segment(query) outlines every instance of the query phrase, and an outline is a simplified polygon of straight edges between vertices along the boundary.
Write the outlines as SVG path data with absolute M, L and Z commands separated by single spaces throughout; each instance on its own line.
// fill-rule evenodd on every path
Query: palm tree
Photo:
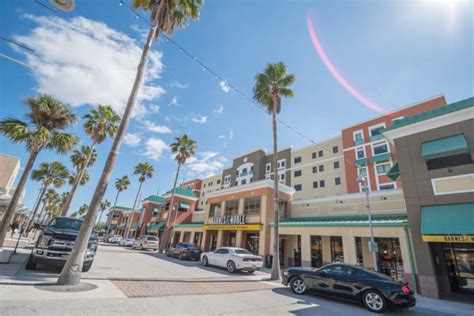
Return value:
M 101 218 L 104 210 L 105 210 L 111 206 L 111 202 L 106 199 L 100 203 L 100 208 L 99 206 L 100 211 L 101 211 L 96 224 L 96 227 L 98 227 Z
M 79 209 L 78 211 L 78 215 L 79 217 L 83 217 L 86 213 L 89 207 L 88 204 L 84 203 Z
M 53 213 L 57 213 L 58 207 L 60 206 L 59 204 L 61 200 L 59 194 L 53 189 L 49 189 L 45 197 L 45 201 L 44 205 L 45 205 L 44 211 L 45 211 L 41 221 L 41 223 L 44 223 L 46 219 L 53 215 Z M 41 215 L 40 213 L 40 217 L 41 219 Z
M 132 209 L 130 217 L 128 221 L 126 233 L 125 237 L 128 237 L 132 225 L 134 213 L 139 197 L 141 190 L 142 185 L 144 181 L 148 178 L 149 178 L 153 177 L 154 171 L 154 167 L 150 164 L 146 162 L 144 163 L 138 163 L 135 167 L 134 173 L 135 175 L 139 175 L 139 187 Z
M 126 175 L 121 178 L 116 178 L 115 185 L 117 192 L 114 204 L 112 210 L 116 207 L 118 199 L 120 193 L 126 190 L 131 183 L 130 180 L 127 175 Z M 106 234 L 108 235 L 110 231 L 110 226 L 108 226 Z
M 170 204 L 168 214 L 167 225 L 165 235 L 165 242 L 161 243 L 160 247 L 162 251 L 167 244 L 170 238 L 170 228 L 171 222 L 170 220 L 173 209 L 175 193 L 178 178 L 181 166 L 184 165 L 187 159 L 196 153 L 196 141 L 190 139 L 186 134 L 182 136 L 175 138 L 175 142 L 170 145 L 172 153 L 176 154 L 175 159 L 178 165 L 175 177 L 174 182 Z M 178 210 L 177 206 L 176 209 L 173 223 L 175 223 L 177 218 Z M 174 228 L 173 233 L 171 237 L 171 244 L 174 240 Z
M 153 41 L 159 38 L 160 32 L 165 32 L 168 36 L 172 36 L 176 27 L 185 27 L 189 18 L 195 19 L 199 19 L 199 10 L 203 2 L 202 0 L 133 0 L 133 9 L 142 9 L 146 11 L 151 11 L 151 26 L 144 45 L 134 81 L 125 109 L 120 125 L 115 137 L 100 178 L 98 182 L 83 224 L 81 228 L 73 249 L 58 279 L 58 284 L 67 285 L 77 285 L 80 281 L 83 260 L 91 232 L 95 222 L 95 218 L 100 202 L 104 197 L 112 170 L 115 164 L 122 140 L 126 132 L 131 115 L 142 83 L 148 55 Z
M 282 62 L 272 63 L 266 65 L 263 73 L 260 73 L 255 76 L 255 85 L 253 89 L 254 94 L 253 98 L 265 108 L 272 115 L 273 137 L 273 163 L 274 185 L 274 230 L 273 257 L 271 275 L 271 280 L 276 280 L 280 278 L 279 247 L 279 198 L 278 183 L 277 162 L 278 158 L 277 147 L 277 122 L 276 117 L 281 109 L 281 97 L 294 97 L 291 86 L 296 80 L 295 76 L 287 73 L 286 65 Z
M 118 123 L 120 122 L 120 118 L 112 108 L 111 106 L 98 105 L 97 109 L 92 109 L 89 113 L 83 116 L 83 119 L 85 119 L 84 128 L 85 133 L 91 137 L 92 143 L 90 147 L 86 146 L 83 146 L 81 152 L 74 152 L 71 158 L 77 169 L 76 176 L 72 185 L 69 195 L 62 208 L 62 216 L 66 215 L 78 186 L 79 186 L 87 168 L 91 166 L 94 162 L 96 157 L 95 146 L 104 142 L 108 135 L 111 139 L 118 130 Z
M 60 153 L 66 153 L 72 149 L 77 143 L 77 137 L 62 131 L 71 125 L 77 120 L 74 114 L 67 106 L 47 94 L 43 94 L 36 97 L 28 98 L 25 102 L 29 109 L 26 120 L 22 121 L 14 118 L 8 118 L 0 121 L 0 132 L 12 141 L 16 143 L 24 143 L 30 155 L 11 201 L 3 217 L 0 227 L 0 249 L 2 249 L 7 231 L 18 204 L 21 195 L 34 164 L 36 158 L 40 151 L 44 149 L 50 149 L 55 150 Z
M 57 161 L 54 161 L 50 163 L 46 162 L 42 162 L 39 168 L 32 171 L 31 175 L 31 179 L 37 181 L 41 181 L 41 189 L 39 194 L 38 201 L 41 201 L 46 191 L 52 185 L 57 188 L 61 188 L 65 181 L 65 179 L 69 177 L 69 172 L 67 168 L 61 163 Z M 27 227 L 26 231 L 28 232 L 34 221 L 35 216 L 38 210 L 40 202 L 35 205 L 32 214 L 26 227 Z

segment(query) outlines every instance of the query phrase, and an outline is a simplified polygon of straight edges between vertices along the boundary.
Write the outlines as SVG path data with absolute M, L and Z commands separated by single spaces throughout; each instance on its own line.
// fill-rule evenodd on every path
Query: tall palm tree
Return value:
M 5 237 L 23 191 L 27 180 L 33 167 L 36 158 L 40 151 L 44 149 L 50 149 L 55 150 L 60 153 L 66 153 L 72 149 L 77 143 L 77 137 L 62 131 L 72 125 L 76 120 L 75 114 L 69 108 L 59 101 L 48 95 L 43 94 L 36 97 L 27 98 L 25 102 L 29 111 L 26 116 L 27 120 L 23 121 L 13 118 L 9 118 L 0 120 L 0 133 L 4 135 L 12 141 L 16 143 L 24 143 L 30 155 L 11 201 L 3 217 L 0 227 L 0 250 L 3 248 Z
M 175 159 L 178 165 L 175 177 L 174 182 L 168 214 L 167 225 L 165 235 L 165 242 L 161 243 L 161 249 L 162 251 L 167 244 L 170 239 L 170 229 L 171 224 L 170 217 L 171 219 L 174 204 L 175 192 L 181 166 L 185 164 L 186 160 L 196 153 L 196 141 L 189 138 L 187 134 L 184 134 L 183 136 L 175 138 L 175 142 L 170 145 L 172 153 L 176 154 Z M 175 223 L 177 218 L 178 211 L 178 207 L 176 207 L 173 223 Z M 171 237 L 171 243 L 173 243 L 174 239 L 174 228 Z
M 117 191 L 116 197 L 114 202 L 112 210 L 116 207 L 118 199 L 120 193 L 126 190 L 131 183 L 130 180 L 126 174 L 125 176 L 124 176 L 120 178 L 116 178 L 115 185 L 115 187 Z M 110 231 L 110 226 L 108 226 L 106 234 L 108 235 Z
M 128 237 L 132 225 L 134 213 L 139 197 L 141 190 L 142 185 L 144 181 L 148 178 L 149 178 L 153 177 L 154 172 L 154 166 L 146 162 L 144 163 L 138 163 L 135 167 L 134 173 L 135 175 L 139 175 L 139 188 L 134 202 L 129 220 L 127 226 L 127 228 L 125 237 Z
M 44 223 L 46 219 L 53 215 L 53 213 L 57 213 L 57 210 L 59 206 L 60 201 L 60 197 L 58 193 L 53 189 L 49 189 L 45 197 L 45 204 L 44 213 L 41 222 Z M 41 215 L 40 213 L 40 217 L 41 219 Z
M 58 284 L 67 285 L 77 285 L 80 281 L 83 260 L 91 232 L 95 222 L 95 218 L 100 202 L 104 197 L 112 170 L 115 164 L 122 140 L 126 132 L 128 125 L 142 82 L 149 52 L 153 41 L 164 31 L 170 37 L 174 32 L 175 28 L 179 27 L 184 28 L 187 24 L 188 19 L 199 19 L 199 10 L 204 0 L 133 0 L 133 9 L 142 9 L 146 11 L 151 11 L 151 25 L 142 52 L 134 81 L 119 128 L 117 132 L 102 173 L 97 185 L 90 203 L 90 206 L 72 251 L 58 279 Z
M 62 163 L 57 161 L 50 162 L 42 162 L 38 169 L 33 170 L 31 174 L 31 179 L 37 181 L 41 181 L 41 188 L 38 199 L 41 201 L 45 193 L 49 188 L 52 185 L 57 188 L 61 188 L 65 181 L 69 176 L 69 171 Z M 34 218 L 38 210 L 40 203 L 37 203 L 34 208 L 31 216 L 28 222 L 26 231 L 29 231 L 34 221 Z
M 254 94 L 253 98 L 265 108 L 272 115 L 273 139 L 273 164 L 274 186 L 274 232 L 273 257 L 271 275 L 271 280 L 276 280 L 280 278 L 279 241 L 279 198 L 278 183 L 277 162 L 278 158 L 277 135 L 277 122 L 276 118 L 281 110 L 281 98 L 294 96 L 291 86 L 296 80 L 295 76 L 287 73 L 286 65 L 282 62 L 267 64 L 263 73 L 258 73 L 255 77 L 255 85 L 253 89 Z
M 71 203 L 77 188 L 80 184 L 85 172 L 87 168 L 91 166 L 95 160 L 96 155 L 95 146 L 104 142 L 108 137 L 113 138 L 118 129 L 118 124 L 121 119 L 116 113 L 111 106 L 98 105 L 98 107 L 93 109 L 87 114 L 82 117 L 85 119 L 84 128 L 85 133 L 92 139 L 91 147 L 83 146 L 82 153 L 74 153 L 72 157 L 74 163 L 78 164 L 78 168 L 76 173 L 76 177 L 72 185 L 69 195 L 62 208 L 62 216 L 66 215 Z
M 105 210 L 111 206 L 111 202 L 106 199 L 107 200 L 103 200 L 100 204 L 99 211 L 100 209 L 100 215 L 98 217 L 97 224 L 96 222 L 96 227 L 98 227 L 101 218 L 104 211 Z

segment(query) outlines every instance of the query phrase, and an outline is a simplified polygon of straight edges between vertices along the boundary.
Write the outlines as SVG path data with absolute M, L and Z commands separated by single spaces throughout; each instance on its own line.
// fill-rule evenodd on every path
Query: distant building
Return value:
M 10 156 L 4 154 L 0 154 L 0 219 L 1 219 L 9 204 L 16 188 L 12 186 L 19 172 L 20 168 L 20 162 L 19 158 Z M 12 221 L 17 221 L 25 217 L 28 210 L 21 202 L 24 194 L 23 191 L 19 202 L 17 207 L 16 214 Z

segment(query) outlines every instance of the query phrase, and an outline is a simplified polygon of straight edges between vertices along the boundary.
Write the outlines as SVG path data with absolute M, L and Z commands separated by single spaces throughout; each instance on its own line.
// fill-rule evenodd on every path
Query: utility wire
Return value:
M 18 42 L 4 37 L 0 35 L 0 39 L 18 46 L 31 52 L 35 52 L 35 50 L 24 44 L 22 44 Z

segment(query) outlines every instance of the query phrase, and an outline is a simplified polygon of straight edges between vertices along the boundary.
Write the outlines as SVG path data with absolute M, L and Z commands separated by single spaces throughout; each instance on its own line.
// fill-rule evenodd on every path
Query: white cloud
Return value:
M 179 106 L 178 99 L 178 97 L 176 96 L 174 96 L 168 105 L 171 106 Z
M 152 132 L 161 133 L 172 133 L 171 129 L 169 127 L 162 125 L 158 125 L 150 121 L 144 121 L 144 127 L 148 130 Z
M 15 40 L 26 43 L 35 48 L 35 54 L 25 50 L 18 50 L 18 52 L 24 54 L 28 63 L 33 67 L 33 75 L 36 82 L 36 90 L 51 94 L 74 107 L 86 104 L 99 104 L 112 105 L 117 112 L 122 113 L 125 107 L 135 77 L 137 65 L 141 56 L 142 48 L 137 42 L 125 34 L 110 28 L 106 24 L 82 17 L 68 19 L 52 16 L 44 17 L 29 15 L 24 17 L 37 25 L 26 35 L 14 35 Z M 147 67 L 144 75 L 144 79 L 133 114 L 139 116 L 147 113 L 144 103 L 155 101 L 166 91 L 153 81 L 159 78 L 163 69 L 161 52 L 150 51 Z
M 173 87 L 183 89 L 189 87 L 189 83 L 184 84 L 176 81 L 172 81 L 170 84 L 170 87 Z
M 228 160 L 223 156 L 216 152 L 200 152 L 187 160 L 186 165 L 187 175 L 191 177 L 205 177 L 221 172 L 224 167 L 224 165 Z
M 142 155 L 154 160 L 159 161 L 162 156 L 163 156 L 164 152 L 168 150 L 169 148 L 167 144 L 162 140 L 158 138 L 149 138 L 145 143 L 145 150 L 142 154 Z
M 123 141 L 125 144 L 131 147 L 135 147 L 138 146 L 141 140 L 140 134 L 138 133 L 126 133 L 124 136 Z
M 224 135 L 219 135 L 218 138 L 221 139 L 225 139 L 226 136 Z
M 230 91 L 230 87 L 227 82 L 222 80 L 222 81 L 219 82 L 219 84 L 222 90 L 227 93 Z
M 231 140 L 233 139 L 234 135 L 234 134 L 233 130 L 230 130 L 228 138 Z
M 149 111 L 153 113 L 158 113 L 160 110 L 160 106 L 158 105 L 149 105 L 148 108 Z
M 224 107 L 225 106 L 221 105 L 219 106 L 215 109 L 212 111 L 217 114 L 222 114 L 224 111 Z
M 224 135 L 219 135 L 218 138 L 219 139 L 225 140 L 226 139 L 232 140 L 234 136 L 234 134 L 233 130 L 230 130 L 228 134 L 228 136 L 223 134 Z
M 200 124 L 204 124 L 207 123 L 207 116 L 203 116 L 199 114 L 196 116 L 191 118 L 192 121 Z

